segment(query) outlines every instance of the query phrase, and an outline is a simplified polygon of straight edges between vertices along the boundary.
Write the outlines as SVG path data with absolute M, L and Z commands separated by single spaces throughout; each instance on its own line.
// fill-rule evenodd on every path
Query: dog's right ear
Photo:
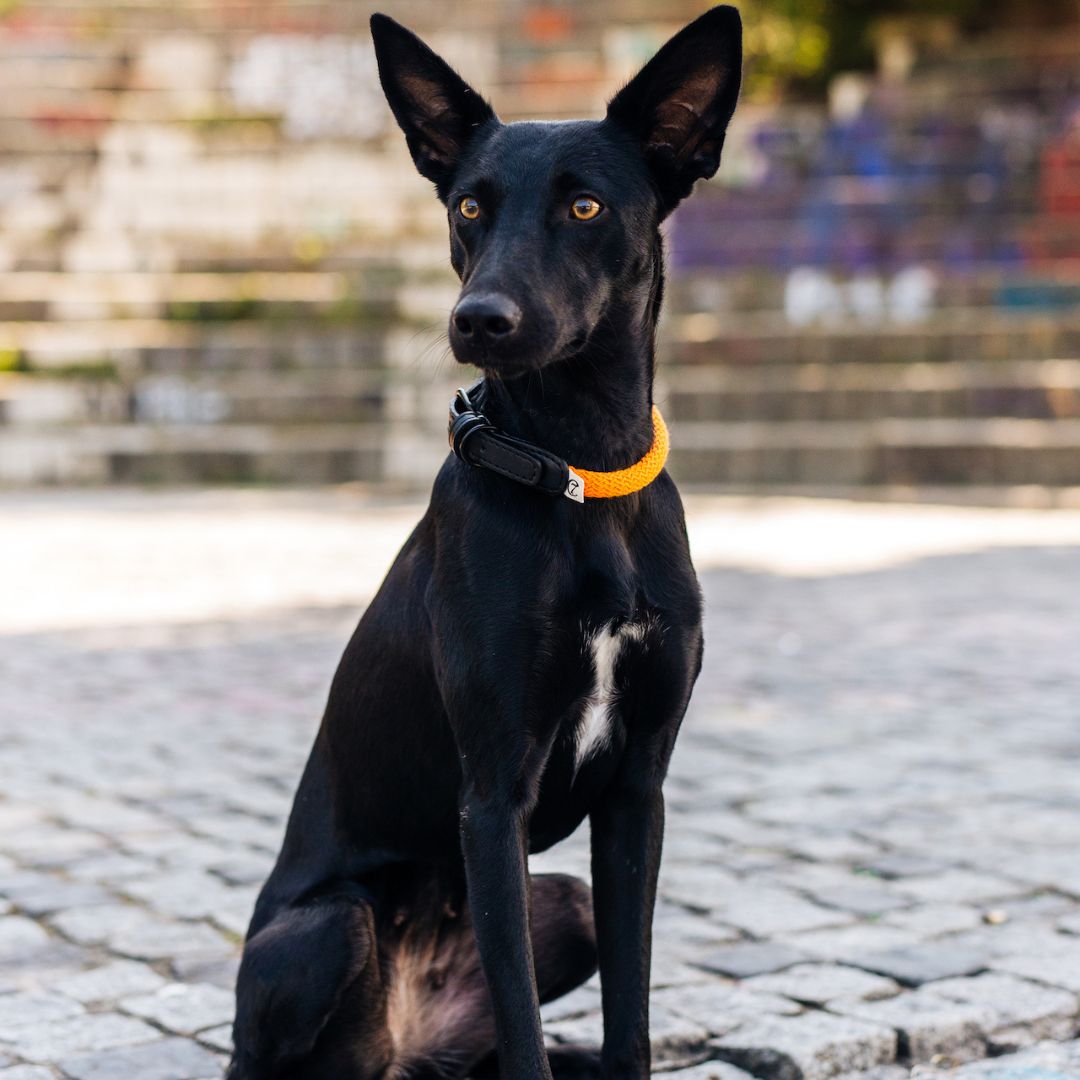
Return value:
M 480 126 L 496 118 L 489 104 L 459 76 L 449 65 L 414 34 L 385 14 L 373 14 L 370 22 L 381 84 L 394 115 L 403 132 L 418 172 L 435 183 L 440 198 L 445 199 L 453 173 L 467 145 Z

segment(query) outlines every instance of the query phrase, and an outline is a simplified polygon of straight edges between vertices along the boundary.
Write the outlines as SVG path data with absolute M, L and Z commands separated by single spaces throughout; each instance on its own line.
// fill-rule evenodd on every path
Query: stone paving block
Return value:
M 235 855 L 226 860 L 207 866 L 208 870 L 219 877 L 228 885 L 251 885 L 260 886 L 265 880 L 273 866 L 274 857 L 249 850 L 242 854 Z
M 754 975 L 782 970 L 806 959 L 806 954 L 790 947 L 767 942 L 746 942 L 728 946 L 703 954 L 699 960 L 695 961 L 696 965 L 706 970 L 737 978 L 744 978 Z
M 789 834 L 786 840 L 786 849 L 792 853 L 810 859 L 824 862 L 863 863 L 877 855 L 873 844 L 848 832 L 808 831 L 801 834 Z
M 653 1073 L 662 1077 L 666 1080 L 753 1080 L 750 1074 L 729 1063 L 720 1061 L 712 1061 L 671 1072 Z
M 883 917 L 883 924 L 923 936 L 934 938 L 945 934 L 977 928 L 982 922 L 982 914 L 978 908 L 966 905 L 934 903 L 890 912 Z
M 70 908 L 78 908 L 115 903 L 115 897 L 97 884 L 86 882 L 74 882 L 46 878 L 39 887 L 27 887 L 14 890 L 11 895 L 17 907 L 27 914 L 36 917 Z
M 706 1029 L 713 1035 L 723 1034 L 743 1022 L 765 1015 L 796 1015 L 802 1010 L 795 1002 L 775 994 L 754 991 L 743 985 L 716 981 L 681 987 L 674 987 L 654 992 L 651 996 L 651 1003 L 670 1012 L 687 1018 Z
M 198 1036 L 198 1041 L 214 1050 L 230 1054 L 233 1048 L 232 1024 L 228 1023 L 200 1032 Z
M 725 892 L 710 906 L 716 917 L 726 924 L 738 927 L 757 937 L 811 930 L 850 923 L 852 919 L 848 913 L 825 908 L 804 899 L 793 891 L 760 886 L 751 881 Z
M 29 991 L 31 992 L 0 994 L 0 1038 L 17 1027 L 25 1025 L 66 1019 L 80 1014 L 84 1011 L 81 1005 L 67 997 L 46 991 Z
M 50 938 L 42 945 L 30 951 L 9 957 L 2 964 L 0 979 L 10 990 L 32 990 L 49 989 L 55 980 L 73 974 L 86 966 L 90 958 L 86 950 L 58 939 Z
M 705 865 L 682 865 L 666 861 L 662 869 L 658 885 L 659 894 L 666 899 L 702 911 L 712 909 L 722 902 L 724 896 L 738 884 L 738 878 L 722 867 Z M 535 865 L 535 858 L 530 858 L 530 864 Z
M 840 1074 L 865 1070 L 894 1060 L 897 1052 L 897 1035 L 889 1027 L 871 1022 L 819 1012 L 811 1012 L 793 1017 L 765 1017 L 740 1026 L 710 1044 L 716 1055 L 757 1076 L 775 1080 L 825 1080 Z
M 895 995 L 901 989 L 893 980 L 852 967 L 816 963 L 797 965 L 780 972 L 752 977 L 744 982 L 745 988 L 784 996 L 798 1002 L 822 1006 L 833 1000 L 840 999 L 871 1000 Z
M 991 966 L 994 971 L 1010 973 L 1044 984 L 1080 993 L 1080 941 L 1073 946 L 1064 938 L 1061 947 L 1051 953 L 1021 954 L 993 959 Z
M 1061 1043 L 1044 1042 L 1032 1047 L 1003 1057 L 966 1064 L 952 1072 L 950 1076 L 962 1080 L 1073 1080 L 1080 1075 L 1080 1040 Z
M 660 905 L 654 918 L 653 935 L 654 943 L 661 942 L 674 949 L 699 955 L 702 947 L 715 947 L 740 940 L 741 936 L 738 931 L 706 916 L 696 915 L 674 906 Z
M 915 1074 L 915 1070 L 901 1065 L 879 1065 L 872 1068 L 850 1073 L 842 1074 L 835 1080 L 907 1080 Z
M 76 860 L 65 868 L 69 877 L 81 881 L 90 881 L 116 883 L 148 875 L 159 871 L 153 860 L 113 851 L 104 851 Z
M 79 1002 L 88 1003 L 119 999 L 126 996 L 155 991 L 166 984 L 166 980 L 145 964 L 128 960 L 117 960 L 57 981 L 54 985 L 57 991 Z
M 218 878 L 198 869 L 162 873 L 146 878 L 133 879 L 123 884 L 124 892 L 162 914 L 186 919 L 209 918 L 232 899 L 232 890 Z M 245 893 L 244 906 L 249 919 L 252 906 Z
M 946 979 L 929 985 L 928 991 L 951 1000 L 983 1006 L 995 1013 L 996 1025 L 990 1032 L 992 1046 L 997 1049 L 1015 1049 L 1045 1039 L 1067 1039 L 1077 1033 L 1080 998 L 1070 992 L 1041 985 L 1009 975 L 987 973 L 973 978 Z
M 107 842 L 103 836 L 60 826 L 44 825 L 38 828 L 21 830 L 5 839 L 5 847 L 23 866 L 43 869 L 60 868 L 80 857 L 106 848 Z
M 886 852 L 860 861 L 859 866 L 887 880 L 910 878 L 920 878 L 937 874 L 949 868 L 948 861 L 915 852 Z
M 1076 938 L 1059 931 L 1052 922 L 1024 920 L 1010 921 L 1002 925 L 983 925 L 973 930 L 956 935 L 951 939 L 958 943 L 983 949 L 992 957 L 997 958 L 1019 955 L 1052 955 L 1059 952 L 1072 954 L 1080 942 Z
M 1008 899 L 994 903 L 993 908 L 1003 912 L 1011 920 L 1044 919 L 1051 920 L 1056 917 L 1062 917 L 1072 914 L 1080 914 L 1080 903 L 1071 898 L 1050 892 L 1040 892 L 1032 895 L 1015 899 Z
M 228 989 L 234 988 L 239 967 L 241 947 L 238 943 L 227 956 L 211 956 L 199 955 L 175 958 L 170 965 L 175 976 L 182 981 L 207 983 Z
M 601 991 L 599 985 L 590 982 L 553 1001 L 541 1006 L 541 1017 L 545 1024 L 576 1017 L 601 1009 Z
M 220 1059 L 199 1044 L 185 1039 L 172 1038 L 158 1040 L 138 1046 L 71 1057 L 60 1061 L 65 1074 L 75 1080 L 185 1080 L 198 1080 L 205 1077 L 219 1077 L 222 1071 Z
M 655 989 L 667 987 L 688 985 L 700 981 L 705 975 L 700 969 L 683 960 L 677 955 L 662 951 L 656 951 L 652 958 L 650 977 L 650 986 Z
M 1037 848 L 1031 851 L 1020 851 L 1010 865 L 1010 873 L 1015 877 L 1043 889 L 1052 889 L 1068 894 L 1075 899 L 1080 899 L 1080 871 L 1072 850 L 1076 843 L 1074 830 L 1072 844 L 1065 849 L 1052 852 L 1039 852 Z M 1033 837 L 1033 844 L 1038 844 L 1038 839 Z
M 226 894 L 219 898 L 212 911 L 208 912 L 208 918 L 217 927 L 226 933 L 242 939 L 246 934 L 252 915 L 258 890 L 253 887 L 237 887 L 228 889 Z
M 155 959 L 191 956 L 224 955 L 231 951 L 231 945 L 223 936 L 204 923 L 182 923 L 165 919 L 130 905 L 117 905 L 110 907 L 91 908 L 60 913 L 50 920 L 61 932 L 85 944 L 103 944 L 116 953 L 137 959 Z
M 813 898 L 822 905 L 859 915 L 873 917 L 902 909 L 911 905 L 911 900 L 893 891 L 856 878 L 842 886 L 814 888 L 808 890 Z
M 970 975 L 986 969 L 990 961 L 989 954 L 985 950 L 974 947 L 953 944 L 945 940 L 865 955 L 853 962 L 861 968 L 890 977 L 908 986 L 917 986 L 939 979 L 960 975 Z
M 0 1068 L 0 1080 L 55 1080 L 56 1074 L 50 1069 L 41 1066 L 17 1065 L 9 1068 Z
M 601 1010 L 596 1010 L 569 1018 L 557 1020 L 544 1025 L 545 1036 L 556 1043 L 588 1045 L 600 1045 L 603 1037 L 603 1023 Z
M 940 1057 L 958 1063 L 985 1055 L 987 1034 L 993 1028 L 996 1018 L 993 1011 L 982 1006 L 949 1001 L 932 993 L 929 986 L 891 998 L 870 1002 L 834 1002 L 829 1005 L 831 1011 L 893 1028 L 899 1034 L 899 1053 L 914 1063 L 930 1062 Z
M 0 916 L 0 964 L 7 963 L 38 951 L 49 943 L 49 936 L 35 921 L 19 915 Z
M 907 878 L 903 884 L 906 891 L 926 902 L 983 902 L 1022 895 L 1031 891 L 1031 887 L 992 875 L 954 869 L 930 876 Z
M 777 942 L 802 953 L 803 957 L 858 965 L 863 956 L 914 946 L 920 939 L 912 932 L 876 923 L 861 922 L 854 925 L 820 930 L 793 935 L 786 935 Z
M 189 1034 L 230 1021 L 233 1015 L 234 997 L 230 991 L 208 984 L 172 983 L 151 994 L 123 999 L 119 1006 L 127 1013 L 141 1017 L 178 1034 Z
M 0 1040 L 17 1056 L 35 1063 L 55 1062 L 76 1054 L 136 1044 L 159 1038 L 160 1033 L 140 1020 L 112 1013 L 82 1015 L 59 1021 L 47 1021 L 17 1028 L 0 1034 Z
M 708 1033 L 705 1028 L 680 1015 L 672 1013 L 663 1008 L 650 1008 L 650 1033 L 653 1052 L 658 1061 L 679 1059 L 682 1055 L 703 1049 L 708 1039 Z M 603 1024 L 601 1012 L 597 1011 L 574 1018 L 554 1022 L 546 1026 L 545 1033 L 561 1044 L 600 1045 L 603 1035 Z
M 700 1052 L 708 1039 L 708 1032 L 704 1027 L 685 1016 L 671 1012 L 661 1007 L 654 1008 L 650 1007 L 650 1038 L 654 1056 L 659 1061 L 686 1061 L 686 1055 Z

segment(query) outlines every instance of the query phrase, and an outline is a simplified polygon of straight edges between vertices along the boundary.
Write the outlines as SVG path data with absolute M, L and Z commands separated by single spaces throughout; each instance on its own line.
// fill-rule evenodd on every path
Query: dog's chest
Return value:
M 616 673 L 618 665 L 628 647 L 642 645 L 647 634 L 644 622 L 618 624 L 610 623 L 584 633 L 583 647 L 591 667 L 592 686 L 577 720 L 574 745 L 574 770 L 579 769 L 583 763 L 610 745 L 612 737 L 613 719 L 612 711 L 616 701 Z

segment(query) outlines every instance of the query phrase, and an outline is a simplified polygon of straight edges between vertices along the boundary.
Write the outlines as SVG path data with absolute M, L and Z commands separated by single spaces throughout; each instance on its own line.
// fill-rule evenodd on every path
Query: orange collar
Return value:
M 669 434 L 659 410 L 652 406 L 653 440 L 650 449 L 639 461 L 626 468 L 610 471 L 597 471 L 575 468 L 556 455 L 527 441 L 499 430 L 480 410 L 480 400 L 484 392 L 484 379 L 480 378 L 468 388 L 459 388 L 450 405 L 448 420 L 448 438 L 453 453 L 468 465 L 490 471 L 553 496 L 563 496 L 582 504 L 586 498 L 610 498 L 632 494 L 648 486 L 664 468 L 669 453 Z
M 566 492 L 567 496 L 578 501 L 588 498 L 610 498 L 632 494 L 648 486 L 663 471 L 669 452 L 669 434 L 659 409 L 654 405 L 652 409 L 653 431 L 653 442 L 646 454 L 630 467 L 611 471 L 592 471 L 569 466 L 569 481 Z M 579 498 L 574 481 L 579 481 L 582 487 Z

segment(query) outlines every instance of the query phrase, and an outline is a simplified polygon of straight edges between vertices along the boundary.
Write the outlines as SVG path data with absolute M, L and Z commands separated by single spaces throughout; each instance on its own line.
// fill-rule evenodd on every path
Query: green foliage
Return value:
M 9 372 L 25 372 L 28 368 L 27 360 L 25 355 L 20 349 L 8 348 L 6 349 L 0 349 L 0 373 Z
M 1076 23 L 1080 16 L 1078 0 L 1042 0 L 1034 6 L 1013 0 L 741 0 L 749 59 L 747 89 L 752 96 L 772 96 L 792 89 L 821 92 L 834 74 L 844 71 L 873 69 L 875 31 L 884 23 L 904 23 L 913 26 L 947 23 L 963 34 L 1009 27 L 1046 28 Z
M 745 31 L 745 45 L 748 57 L 747 90 L 754 97 L 772 96 L 784 90 L 791 82 L 813 81 L 822 73 L 827 63 L 830 45 L 827 0 L 747 0 L 740 5 L 743 16 Z

